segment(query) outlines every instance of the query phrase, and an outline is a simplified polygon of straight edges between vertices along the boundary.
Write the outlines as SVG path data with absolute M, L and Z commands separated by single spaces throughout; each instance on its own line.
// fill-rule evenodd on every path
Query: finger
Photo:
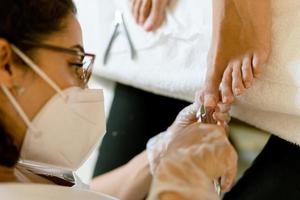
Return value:
M 252 57 L 251 55 L 247 55 L 243 61 L 242 68 L 242 72 L 243 82 L 245 87 L 248 88 L 251 86 L 253 79 L 252 64 L 251 60 L 252 62 Z
M 204 97 L 204 91 L 201 89 L 197 91 L 196 90 L 194 102 L 199 105 L 203 105 L 204 99 L 203 101 Z
M 179 113 L 177 119 L 176 117 L 176 122 L 180 123 L 182 125 L 188 125 L 190 124 L 198 121 L 197 116 L 196 114 L 199 109 L 199 105 L 194 103 L 194 104 L 191 105 L 185 108 Z
M 224 123 L 220 125 L 225 129 L 225 131 L 227 136 L 229 136 L 230 132 L 230 125 L 229 127 L 228 123 Z
M 230 132 L 230 128 L 228 124 L 229 123 L 221 122 L 217 122 L 217 125 L 221 126 L 225 131 L 226 135 L 227 136 L 228 136 Z
M 224 177 L 224 179 L 222 176 L 221 181 L 221 189 L 222 193 L 228 192 L 233 184 L 235 180 L 236 174 L 237 169 L 235 168 L 230 170 L 229 170 Z
M 215 124 L 218 122 L 214 119 L 213 113 L 214 115 L 214 112 L 210 113 L 206 113 L 205 115 L 205 119 L 204 123 Z
M 241 95 L 244 91 L 245 90 L 242 79 L 241 67 L 241 63 L 240 62 L 236 62 L 233 64 L 232 79 L 232 89 L 235 96 L 237 96 Z
M 221 179 L 221 190 L 224 192 L 228 191 L 233 184 L 234 183 L 237 172 L 237 154 L 234 148 L 229 144 L 228 148 L 226 148 L 227 154 L 225 162 L 226 164 L 226 169 L 227 169 L 224 175 Z
M 140 10 L 142 2 L 142 0 L 136 0 L 133 8 L 133 15 L 136 22 L 137 23 L 138 23 Z
M 151 0 L 143 0 L 140 10 L 139 17 L 139 24 L 141 25 L 145 23 L 145 21 L 149 16 L 151 10 L 151 6 L 152 2 Z
M 235 179 L 237 172 L 237 166 L 235 165 L 236 166 L 232 166 L 221 179 L 221 190 L 223 193 L 229 191 L 235 180 Z
M 232 67 L 230 66 L 228 66 L 225 71 L 223 75 L 223 76 L 220 89 L 221 91 L 222 101 L 223 103 L 228 105 L 233 103 L 234 99 L 232 88 Z

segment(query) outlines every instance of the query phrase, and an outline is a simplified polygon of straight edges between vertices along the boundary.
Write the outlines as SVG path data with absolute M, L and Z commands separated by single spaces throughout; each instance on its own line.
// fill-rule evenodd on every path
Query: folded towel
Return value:
M 200 1 L 196 0 L 184 1 L 173 0 L 167 16 L 167 21 L 156 33 L 147 33 L 135 24 L 128 8 L 128 0 L 116 0 L 109 5 L 108 1 L 102 0 L 87 0 L 91 3 L 84 3 L 77 0 L 79 7 L 79 18 L 83 23 L 83 30 L 87 32 L 86 44 L 99 55 L 96 65 L 96 73 L 101 76 L 151 92 L 184 100 L 193 101 L 194 97 L 194 92 L 202 86 L 206 69 L 206 58 L 211 36 L 211 0 Z M 233 116 L 257 127 L 277 135 L 282 138 L 295 143 L 300 144 L 300 42 L 300 11 L 300 0 L 273 0 L 273 51 L 269 62 L 265 68 L 263 75 L 255 81 L 254 85 L 242 96 L 238 98 L 232 111 Z M 127 24 L 134 43 L 138 51 L 138 56 L 135 61 L 130 60 L 130 56 L 125 37 L 120 37 L 114 44 L 108 66 L 102 66 L 102 56 L 110 34 L 115 8 L 121 9 L 124 13 Z M 92 6 L 95 13 L 87 12 L 87 5 Z

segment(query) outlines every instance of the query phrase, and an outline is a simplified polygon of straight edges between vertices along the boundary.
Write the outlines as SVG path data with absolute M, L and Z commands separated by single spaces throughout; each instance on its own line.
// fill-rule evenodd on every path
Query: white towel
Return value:
M 161 29 L 154 33 L 146 33 L 134 23 L 127 6 L 127 0 L 115 0 L 115 4 L 110 4 L 105 0 L 89 0 L 90 3 L 77 2 L 79 3 L 79 18 L 83 23 L 83 30 L 87 32 L 86 44 L 99 55 L 96 65 L 96 73 L 101 76 L 126 84 L 159 94 L 189 101 L 194 100 L 194 92 L 202 86 L 206 69 L 206 57 L 210 41 L 211 26 L 211 0 L 201 0 L 173 1 L 171 8 L 168 12 L 167 20 Z M 238 98 L 231 114 L 241 120 L 277 135 L 289 141 L 300 144 L 300 26 L 300 0 L 273 0 L 273 51 L 269 62 L 263 74 L 243 96 Z M 116 7 L 123 10 L 128 27 L 138 51 L 137 60 L 131 61 L 124 35 L 115 42 L 108 66 L 102 66 L 102 56 L 109 37 Z M 93 12 L 85 12 L 87 5 L 93 7 Z

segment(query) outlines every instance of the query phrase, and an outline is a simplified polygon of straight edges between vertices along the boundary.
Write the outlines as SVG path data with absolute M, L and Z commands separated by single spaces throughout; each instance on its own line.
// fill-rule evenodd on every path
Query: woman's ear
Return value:
M 7 40 L 0 38 L 0 85 L 4 85 L 10 88 L 13 84 L 12 83 L 12 77 L 11 66 L 13 62 L 12 61 L 12 51 L 11 46 Z

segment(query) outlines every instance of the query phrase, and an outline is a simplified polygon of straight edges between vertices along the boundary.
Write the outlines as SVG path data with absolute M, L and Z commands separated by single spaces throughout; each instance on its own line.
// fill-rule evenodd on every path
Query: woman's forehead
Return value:
M 49 43 L 55 45 L 62 46 L 66 47 L 79 46 L 83 47 L 83 41 L 82 30 L 80 25 L 79 22 L 74 14 L 69 14 L 66 18 L 64 22 L 64 28 L 61 30 L 53 34 L 44 41 L 44 42 Z

